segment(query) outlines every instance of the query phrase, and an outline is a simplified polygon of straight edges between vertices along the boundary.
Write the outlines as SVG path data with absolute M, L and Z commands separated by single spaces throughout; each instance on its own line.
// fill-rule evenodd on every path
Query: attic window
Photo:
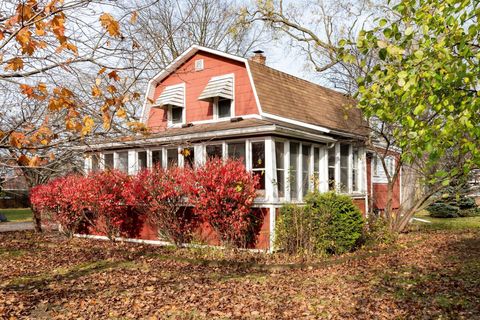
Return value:
M 200 71 L 204 69 L 204 60 L 202 59 L 197 59 L 199 60 L 195 60 L 195 71 Z

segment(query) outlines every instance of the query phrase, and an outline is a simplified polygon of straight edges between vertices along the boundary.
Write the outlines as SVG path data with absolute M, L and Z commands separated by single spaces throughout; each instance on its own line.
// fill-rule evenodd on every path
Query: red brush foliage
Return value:
M 56 179 L 44 185 L 31 189 L 31 199 L 33 207 L 43 215 L 60 224 L 65 233 L 69 235 L 94 229 L 114 240 L 117 236 L 135 237 L 139 235 L 145 218 L 158 229 L 160 236 L 178 245 L 189 241 L 201 222 L 206 221 L 216 231 L 221 242 L 228 245 L 246 246 L 251 239 L 250 236 L 261 221 L 258 216 L 252 212 L 251 208 L 256 195 L 259 179 L 246 170 L 242 162 L 235 160 L 226 160 L 215 159 L 207 162 L 205 166 L 196 169 L 175 167 L 167 169 L 158 167 L 143 171 L 134 178 L 119 171 L 113 170 L 92 173 L 86 176 L 73 175 Z
M 242 162 L 237 160 L 228 160 L 225 162 L 220 159 L 214 159 L 207 162 L 204 166 L 197 169 L 195 176 L 195 183 L 191 184 L 191 193 L 190 200 L 194 207 L 194 211 L 206 221 L 217 233 L 222 243 L 229 245 L 242 246 L 246 246 L 249 235 L 252 231 L 252 227 L 258 223 L 258 217 L 252 213 L 251 207 L 256 196 L 256 190 L 259 184 L 259 179 L 246 170 Z
M 133 178 L 124 173 L 116 170 L 107 170 L 109 171 L 94 172 L 85 177 L 89 184 L 80 193 L 85 194 L 86 206 L 88 210 L 86 214 L 89 219 L 97 230 L 106 235 L 109 239 L 114 240 L 117 236 L 137 237 L 141 229 L 142 222 L 142 218 L 134 207 L 136 199 L 133 188 Z
M 70 236 L 77 232 L 85 231 L 87 220 L 84 213 L 89 201 L 88 198 L 91 195 L 87 192 L 81 192 L 81 190 L 88 190 L 89 183 L 85 177 L 77 175 L 70 175 L 52 180 L 48 184 L 37 186 L 30 191 L 30 200 L 35 210 L 39 211 L 46 221 L 58 223 L 61 227 L 61 231 Z
M 142 171 L 135 179 L 134 188 L 137 199 L 137 205 L 143 210 L 150 224 L 157 228 L 160 238 L 167 240 L 177 245 L 180 245 L 189 241 L 193 232 L 198 226 L 200 221 L 198 216 L 193 213 L 187 206 L 188 191 L 189 191 L 188 185 L 193 176 L 191 168 L 183 168 L 173 167 L 166 169 L 157 166 L 151 169 Z
M 60 224 L 62 231 L 70 236 L 75 233 L 88 231 L 87 228 L 93 228 L 108 236 L 112 240 L 118 236 L 136 237 L 139 233 L 142 223 L 141 218 L 133 208 L 134 198 L 132 187 L 132 179 L 122 172 L 116 171 L 95 172 L 87 176 L 73 175 L 55 179 L 46 184 L 32 188 L 30 195 L 31 202 L 35 210 L 39 211 L 46 220 Z

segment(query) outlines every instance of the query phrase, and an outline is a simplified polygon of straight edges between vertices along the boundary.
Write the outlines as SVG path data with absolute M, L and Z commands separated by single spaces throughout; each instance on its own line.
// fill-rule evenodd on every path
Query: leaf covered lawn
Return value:
M 295 318 L 316 319 L 433 319 L 480 319 L 480 231 L 418 231 L 403 235 L 395 246 L 361 250 L 353 254 L 306 264 L 279 264 L 282 258 L 243 253 L 238 254 L 197 250 L 177 250 L 137 244 L 115 243 L 83 239 L 66 240 L 54 234 L 39 236 L 29 232 L 0 234 L 0 314 L 6 318 L 63 319 L 79 318 L 90 319 L 135 319 L 139 318 L 194 319 L 291 319 Z

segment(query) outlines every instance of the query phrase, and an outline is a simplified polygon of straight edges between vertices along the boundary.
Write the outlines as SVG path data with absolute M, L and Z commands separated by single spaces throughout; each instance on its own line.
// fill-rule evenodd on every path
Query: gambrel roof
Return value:
M 156 85 L 176 70 L 184 63 L 198 52 L 202 51 L 225 58 L 244 63 L 248 73 L 261 119 L 281 121 L 323 133 L 351 136 L 365 136 L 369 133 L 366 128 L 366 123 L 359 109 L 357 109 L 355 100 L 339 92 L 299 78 L 245 58 L 225 53 L 220 51 L 194 45 L 187 50 L 150 81 L 142 113 L 142 120 L 146 123 L 149 113 Z

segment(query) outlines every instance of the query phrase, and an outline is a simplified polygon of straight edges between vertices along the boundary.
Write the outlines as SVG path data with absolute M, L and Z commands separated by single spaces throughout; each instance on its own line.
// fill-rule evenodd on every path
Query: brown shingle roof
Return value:
M 259 63 L 248 61 L 261 107 L 263 112 L 287 118 L 344 132 L 365 135 L 366 133 L 364 121 L 360 110 L 354 107 L 355 101 L 341 93 L 293 76 L 271 68 Z

